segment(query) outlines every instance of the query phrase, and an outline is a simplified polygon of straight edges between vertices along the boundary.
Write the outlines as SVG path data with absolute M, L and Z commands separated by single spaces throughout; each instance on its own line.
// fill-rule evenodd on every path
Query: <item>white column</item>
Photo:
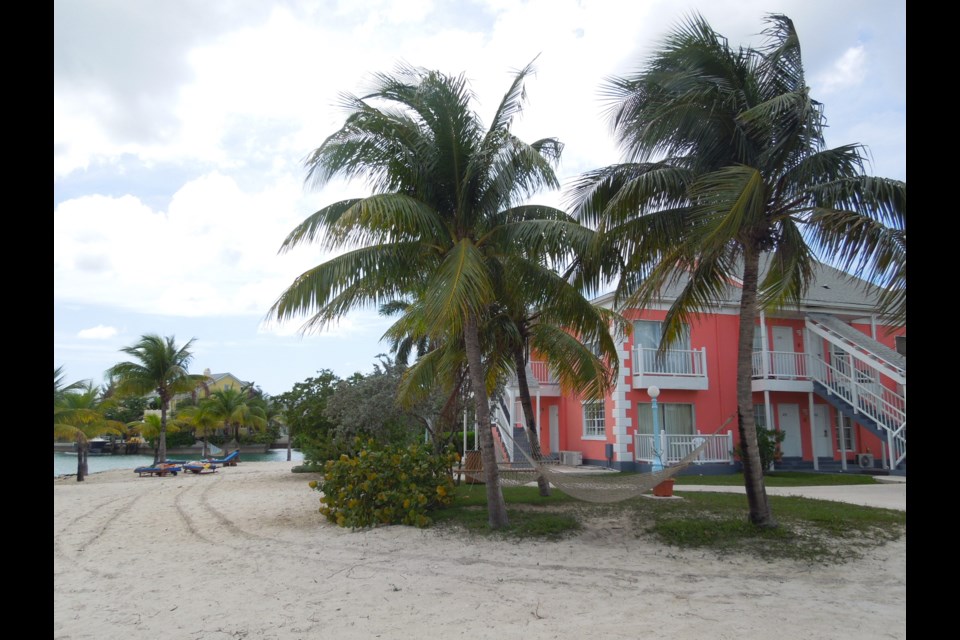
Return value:
M 812 392 L 808 392 L 808 396 L 809 412 L 808 411 L 811 440 L 811 448 L 814 471 L 819 470 L 818 458 L 816 450 L 816 427 L 814 417 L 814 396 Z
M 626 346 L 626 338 L 623 342 L 618 344 L 619 367 L 616 383 L 612 393 L 613 413 L 614 459 L 621 462 L 632 462 L 634 458 L 629 449 L 631 442 L 629 432 L 632 422 L 628 414 L 630 408 L 627 396 L 632 386 L 632 374 L 626 363 L 629 353 Z
M 760 330 L 762 339 L 761 341 L 762 363 L 762 372 L 765 378 L 770 375 L 768 345 L 767 332 L 765 322 L 765 313 L 762 309 L 760 312 Z

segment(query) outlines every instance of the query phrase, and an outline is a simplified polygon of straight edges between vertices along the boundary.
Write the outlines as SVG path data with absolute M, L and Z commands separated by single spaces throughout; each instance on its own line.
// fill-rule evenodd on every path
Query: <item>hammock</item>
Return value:
M 560 470 L 556 465 L 536 461 L 524 450 L 516 447 L 533 467 L 526 469 L 503 467 L 498 468 L 501 485 L 508 486 L 522 486 L 536 481 L 538 475 L 543 474 L 550 484 L 576 499 L 589 502 L 607 503 L 625 500 L 647 493 L 660 483 L 674 476 L 694 462 L 707 446 L 709 441 L 702 437 L 702 442 L 678 462 L 659 471 L 631 474 L 596 471 L 582 471 Z M 481 469 L 472 469 L 462 471 L 466 477 L 478 482 L 483 482 L 483 474 Z M 724 428 L 735 416 L 731 416 L 715 430 L 714 434 Z

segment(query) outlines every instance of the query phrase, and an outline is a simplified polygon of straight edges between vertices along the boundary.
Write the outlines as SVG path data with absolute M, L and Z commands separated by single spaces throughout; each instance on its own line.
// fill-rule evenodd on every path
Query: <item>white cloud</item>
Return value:
M 97 326 L 79 331 L 77 337 L 84 339 L 101 340 L 110 338 L 117 335 L 118 331 L 116 328 L 111 326 L 97 325 Z
M 814 81 L 819 94 L 827 95 L 842 89 L 848 89 L 862 84 L 864 77 L 864 72 L 867 58 L 865 48 L 861 43 L 846 50 L 834 63 L 830 69 L 817 77 Z

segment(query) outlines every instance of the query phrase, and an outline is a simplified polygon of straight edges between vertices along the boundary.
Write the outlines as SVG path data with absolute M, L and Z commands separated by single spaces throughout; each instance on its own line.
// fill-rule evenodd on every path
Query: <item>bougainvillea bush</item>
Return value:
M 454 486 L 451 469 L 459 460 L 459 454 L 453 449 L 438 455 L 427 444 L 399 445 L 379 444 L 367 439 L 356 447 L 356 456 L 341 455 L 339 459 L 326 461 L 323 481 L 310 483 L 311 487 L 322 492 L 320 512 L 333 522 L 343 527 L 360 528 L 386 524 L 402 524 L 424 527 L 432 522 L 428 514 L 431 510 L 448 506 L 452 503 Z

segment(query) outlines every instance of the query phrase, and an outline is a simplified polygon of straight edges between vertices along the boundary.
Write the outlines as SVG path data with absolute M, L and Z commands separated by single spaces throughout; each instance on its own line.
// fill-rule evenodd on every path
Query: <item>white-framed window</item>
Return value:
M 599 400 L 583 401 L 583 437 L 588 438 L 602 438 L 606 436 L 605 427 L 605 409 L 604 402 Z
M 658 402 L 658 421 L 660 429 L 665 431 L 669 435 L 693 435 L 695 431 L 694 405 L 683 403 L 668 403 Z M 652 403 L 647 403 L 638 403 L 638 433 L 645 434 L 653 434 Z
M 842 426 L 841 428 L 836 430 L 836 447 L 838 451 L 842 449 L 848 452 L 855 451 L 854 433 L 852 425 L 852 420 L 848 417 L 840 414 L 840 422 Z M 841 447 L 840 436 L 841 432 L 842 432 L 844 439 L 843 447 Z
M 754 409 L 755 423 L 758 428 L 767 428 L 766 412 L 765 405 L 761 404 L 755 404 Z

